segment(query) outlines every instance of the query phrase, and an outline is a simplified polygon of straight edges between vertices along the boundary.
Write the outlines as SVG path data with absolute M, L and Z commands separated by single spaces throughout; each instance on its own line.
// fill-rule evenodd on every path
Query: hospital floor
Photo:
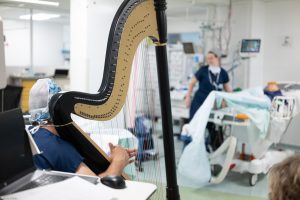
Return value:
M 203 188 L 197 189 L 185 187 L 180 187 L 180 193 L 183 200 L 266 200 L 268 196 L 268 180 L 267 176 L 260 175 L 257 184 L 253 187 L 249 185 L 249 175 L 230 172 L 224 181 L 220 184 L 207 186 Z M 159 150 L 160 156 L 159 163 L 161 170 L 162 177 L 165 177 L 165 168 L 163 148 L 163 144 L 162 139 L 155 140 Z M 175 138 L 174 136 L 176 161 L 178 162 L 181 155 L 182 149 L 182 142 L 178 141 L 176 136 Z M 144 162 L 145 173 L 150 170 L 153 165 L 152 161 Z M 299 152 L 299 149 L 293 149 L 295 150 Z M 147 177 L 147 173 L 145 176 Z M 166 181 L 162 180 L 164 182 Z

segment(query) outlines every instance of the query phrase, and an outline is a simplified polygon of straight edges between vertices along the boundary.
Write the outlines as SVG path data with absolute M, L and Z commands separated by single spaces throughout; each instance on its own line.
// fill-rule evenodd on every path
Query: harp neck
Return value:
M 160 2 L 156 4 L 153 0 L 128 0 L 123 3 L 117 12 L 112 24 L 108 41 L 103 77 L 98 93 L 94 94 L 71 92 L 58 97 L 53 109 L 57 111 L 58 114 L 53 113 L 53 118 L 64 115 L 64 117 L 73 113 L 82 117 L 89 119 L 101 121 L 105 121 L 113 119 L 121 110 L 125 102 L 129 85 L 129 82 L 134 55 L 138 46 L 142 40 L 148 37 L 152 39 L 156 43 L 161 44 L 166 42 L 166 29 L 161 21 L 156 19 L 158 16 L 165 21 L 164 10 L 165 5 Z M 160 41 L 160 33 L 164 37 Z M 155 5 L 157 5 L 158 12 L 157 13 Z M 60 124 L 63 122 L 58 122 L 56 123 Z
M 167 4 L 166 0 L 154 0 L 155 9 L 158 11 L 165 11 L 167 8 L 166 4 L 167 6 Z
M 156 12 L 157 23 L 159 35 L 160 37 L 160 41 L 158 42 L 162 45 L 165 45 L 167 42 L 167 21 L 165 12 L 167 8 L 167 5 L 166 0 L 154 0 L 154 4 Z

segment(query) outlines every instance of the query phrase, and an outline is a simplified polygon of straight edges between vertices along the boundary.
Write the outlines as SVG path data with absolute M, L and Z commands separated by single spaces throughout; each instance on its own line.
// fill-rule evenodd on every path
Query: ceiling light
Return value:
M 55 6 L 59 6 L 59 2 L 46 1 L 38 0 L 7 0 L 7 2 L 13 2 L 24 3 L 37 4 L 42 5 Z
M 57 14 L 38 13 L 37 14 L 33 14 L 32 17 L 33 20 L 38 21 L 42 21 L 49 20 L 54 18 L 58 18 L 61 16 Z M 25 15 L 22 15 L 18 18 L 25 20 L 29 20 L 31 19 L 31 15 L 29 14 Z

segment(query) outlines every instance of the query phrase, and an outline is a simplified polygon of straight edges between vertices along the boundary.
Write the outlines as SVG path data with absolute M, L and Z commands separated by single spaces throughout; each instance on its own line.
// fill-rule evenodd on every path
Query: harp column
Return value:
M 167 184 L 167 199 L 174 200 L 179 200 L 180 198 L 177 182 L 176 167 L 174 145 L 174 140 L 173 129 L 172 122 L 173 124 L 171 109 L 170 92 L 169 79 L 168 68 L 167 49 L 166 45 L 167 41 L 167 23 L 165 11 L 166 9 L 166 0 L 154 0 L 157 17 L 158 29 L 160 40 L 156 48 L 157 67 L 158 75 L 159 87 L 161 107 L 162 121 L 163 134 L 165 157 L 166 172 Z

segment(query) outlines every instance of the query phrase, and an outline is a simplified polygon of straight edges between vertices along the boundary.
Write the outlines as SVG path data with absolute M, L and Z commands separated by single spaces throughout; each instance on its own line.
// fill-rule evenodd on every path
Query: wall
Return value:
M 87 47 L 89 66 L 89 82 L 88 80 L 89 91 L 94 92 L 98 90 L 102 81 L 107 45 L 110 28 L 114 17 L 119 7 L 123 1 L 121 0 L 114 0 L 113 6 L 107 4 L 111 1 L 105 0 L 93 1 L 93 5 L 88 7 L 87 18 L 87 27 L 88 37 L 87 41 L 88 49 Z
M 114 1 L 113 6 L 108 6 L 112 4 L 109 0 L 75 0 L 71 2 L 71 74 L 72 72 L 71 81 L 71 88 L 75 90 L 94 92 L 98 90 L 101 84 L 104 66 L 107 43 L 110 27 L 114 16 L 122 0 Z M 78 80 L 82 80 L 79 83 Z
M 61 50 L 62 52 L 64 41 L 64 24 L 39 22 L 39 23 L 35 22 L 33 30 L 34 30 L 33 37 L 34 38 L 33 45 L 34 53 L 33 51 L 34 58 L 33 62 L 35 67 L 36 66 L 47 67 L 56 66 L 60 66 L 64 65 L 64 61 L 63 56 Z
M 87 73 L 87 45 L 86 47 L 87 39 L 87 29 L 86 25 L 87 21 L 87 11 L 86 7 L 87 5 L 87 1 L 79 0 L 72 0 L 70 7 L 70 31 L 71 35 L 70 44 L 70 89 L 78 91 L 87 91 L 88 86 L 87 85 L 88 76 Z
M 70 89 L 72 90 L 93 93 L 97 92 L 102 82 L 105 58 L 107 44 L 110 27 L 114 16 L 118 8 L 123 1 L 121 0 L 114 0 L 113 4 L 110 0 L 71 0 L 71 11 L 70 15 L 71 23 L 71 57 L 70 68 L 71 72 L 70 81 Z M 104 123 L 104 126 L 113 127 L 125 127 L 124 115 L 121 111 L 114 119 Z
M 171 33 L 175 33 L 192 32 L 199 32 L 200 30 L 200 28 L 199 28 L 201 24 L 198 22 L 189 21 L 185 20 L 174 19 L 170 18 L 169 20 L 168 18 L 168 32 Z M 180 23 L 180 26 L 177 25 Z
M 27 68 L 30 64 L 30 42 L 29 27 L 29 23 L 26 21 L 20 21 L 4 20 L 4 34 L 6 38 L 5 46 L 5 50 L 6 66 L 27 66 Z
M 300 50 L 300 20 L 299 22 L 300 15 L 299 11 L 300 5 L 300 1 L 296 0 L 286 0 L 282 1 L 267 2 L 265 5 L 266 7 L 266 20 L 265 33 L 268 37 L 265 38 L 265 49 L 264 72 L 264 81 L 279 80 L 300 81 L 299 71 L 300 67 L 300 58 L 299 54 Z M 282 47 L 284 36 L 291 36 L 291 46 Z
M 64 28 L 64 24 L 55 23 L 47 22 L 38 22 L 34 21 L 33 34 L 34 39 L 33 44 L 34 51 L 33 53 L 34 57 L 33 64 L 36 67 L 49 67 L 60 66 L 64 65 L 63 56 L 61 52 L 64 42 L 64 30 L 68 30 Z M 27 21 L 15 20 L 4 20 L 4 33 L 6 37 L 6 44 L 5 51 L 6 61 L 6 65 L 9 66 L 28 67 L 30 64 L 30 45 L 29 24 Z
M 253 0 L 252 2 L 251 9 L 252 13 L 251 14 L 251 27 L 250 38 L 256 39 L 261 39 L 262 42 L 261 45 L 260 53 L 256 55 L 256 56 L 249 59 L 248 77 L 248 81 L 247 86 L 251 88 L 253 87 L 257 87 L 263 85 L 264 85 L 263 79 L 264 75 L 264 69 L 263 71 L 264 66 L 264 62 L 265 56 L 264 58 L 265 40 L 265 4 L 263 1 L 259 0 Z
M 227 64 L 227 69 L 233 68 L 233 60 L 239 50 L 240 46 L 240 41 L 245 38 L 250 38 L 251 26 L 252 5 L 252 1 L 234 1 L 232 6 L 231 33 L 231 40 L 229 46 L 228 58 L 223 62 Z M 249 62 L 246 60 L 241 60 L 238 67 L 233 72 L 229 74 L 233 88 L 241 87 L 242 88 L 246 88 L 248 84 L 249 80 L 248 81 Z
M 259 0 L 253 0 L 251 1 L 235 1 L 233 5 L 233 24 L 232 29 L 233 35 L 231 45 L 236 45 L 238 41 L 244 38 L 262 38 L 262 43 L 261 52 L 257 56 L 252 58 L 248 61 L 243 61 L 240 68 L 244 67 L 244 86 L 249 87 L 254 87 L 264 85 L 269 81 L 275 80 L 278 81 L 284 80 L 293 81 L 299 81 L 298 71 L 300 66 L 300 57 L 297 55 L 300 50 L 300 26 L 298 9 L 300 6 L 300 1 L 294 0 L 263 1 Z M 291 46 L 281 46 L 284 40 L 284 36 L 289 36 L 291 39 Z M 235 48 L 231 47 L 232 51 Z

